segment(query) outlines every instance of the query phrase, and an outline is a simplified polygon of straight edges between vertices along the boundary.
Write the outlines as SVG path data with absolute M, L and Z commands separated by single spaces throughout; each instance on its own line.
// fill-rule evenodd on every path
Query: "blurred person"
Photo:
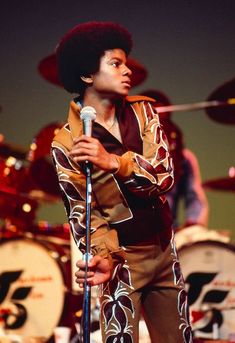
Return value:
M 91 251 L 93 256 L 88 265 L 87 281 L 91 286 L 100 285 L 100 320 L 103 342 L 138 342 L 138 330 L 140 315 L 144 316 L 152 342 L 165 343 L 187 343 L 192 342 L 191 330 L 188 315 L 187 298 L 174 241 L 171 213 L 164 195 L 173 185 L 173 169 L 166 138 L 151 100 L 146 97 L 128 95 L 131 85 L 132 72 L 125 63 L 132 47 L 132 39 L 130 33 L 120 25 L 110 22 L 88 22 L 76 26 L 62 37 L 56 49 L 59 76 L 62 84 L 68 92 L 78 94 L 70 103 L 68 121 L 55 137 L 52 146 L 52 153 L 72 234 L 79 249 L 85 252 L 86 205 L 85 201 L 86 181 L 84 166 L 85 160 L 93 164 L 92 179 L 91 225 Z M 93 127 L 92 137 L 84 136 L 80 112 L 86 106 L 92 106 L 97 114 Z M 85 262 L 80 259 L 77 263 L 76 282 L 82 287 L 85 281 Z
M 165 194 L 172 212 L 173 218 L 173 225 L 174 229 L 178 229 L 196 225 L 207 227 L 208 225 L 208 217 L 209 209 L 206 195 L 201 183 L 201 175 L 198 160 L 194 153 L 189 149 L 185 147 L 182 130 L 172 121 L 172 112 L 159 113 L 159 115 L 161 124 L 169 142 L 170 152 L 173 160 L 175 185 Z M 163 92 L 153 89 L 152 89 L 141 92 L 141 94 L 153 98 L 157 102 L 152 106 L 159 107 L 172 105 L 169 99 Z M 180 201 L 183 201 L 183 222 L 180 224 L 179 215 L 179 209 Z

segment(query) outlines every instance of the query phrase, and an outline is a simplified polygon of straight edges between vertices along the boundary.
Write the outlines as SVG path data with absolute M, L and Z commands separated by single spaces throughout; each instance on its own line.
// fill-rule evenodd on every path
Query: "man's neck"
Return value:
M 96 95 L 98 94 L 90 93 L 89 92 L 85 94 L 83 101 L 83 105 L 86 106 L 90 106 L 94 107 L 97 113 L 97 121 L 101 121 L 105 122 L 114 119 L 115 115 L 115 110 L 117 99 L 107 97 L 103 97 Z

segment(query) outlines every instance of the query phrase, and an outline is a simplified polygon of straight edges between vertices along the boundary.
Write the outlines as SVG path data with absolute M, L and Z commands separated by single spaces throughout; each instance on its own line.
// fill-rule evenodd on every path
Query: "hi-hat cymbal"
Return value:
M 203 183 L 203 186 L 205 189 L 218 191 L 235 192 L 235 177 L 223 177 L 225 178 L 220 178 L 212 180 L 209 180 Z
M 235 124 L 235 78 L 233 78 L 233 79 L 223 84 L 212 92 L 212 93 L 208 98 L 207 100 L 210 101 L 216 100 L 221 102 L 221 105 L 217 107 L 207 107 L 206 112 L 210 118 L 218 122 L 226 124 Z M 224 102 L 224 107 L 223 105 Z
M 59 81 L 56 64 L 56 58 L 55 54 L 51 54 L 40 61 L 38 65 L 38 70 L 41 76 L 47 81 L 55 85 L 62 87 L 62 85 L 60 81 Z M 132 73 L 131 80 L 132 87 L 138 86 L 139 85 L 144 82 L 147 77 L 148 73 L 146 68 L 139 62 L 135 59 L 131 57 L 128 57 L 127 62 L 127 66 L 131 69 Z

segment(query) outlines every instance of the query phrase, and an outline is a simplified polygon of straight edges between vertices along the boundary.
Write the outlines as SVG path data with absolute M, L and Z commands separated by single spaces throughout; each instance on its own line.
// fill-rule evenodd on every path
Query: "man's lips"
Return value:
M 124 84 L 129 87 L 131 87 L 131 81 L 130 80 L 129 80 L 122 81 L 122 84 Z

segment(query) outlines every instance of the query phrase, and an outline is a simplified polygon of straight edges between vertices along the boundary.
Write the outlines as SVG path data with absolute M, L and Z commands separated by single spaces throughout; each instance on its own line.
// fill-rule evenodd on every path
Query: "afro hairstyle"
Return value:
M 117 23 L 109 22 L 99 22 L 93 21 L 77 25 L 63 36 L 56 48 L 57 69 L 60 81 L 66 90 L 71 93 L 77 93 L 82 96 L 87 86 L 81 79 L 81 76 L 88 76 L 95 73 L 99 70 L 100 60 L 106 50 L 118 48 L 122 49 L 128 57 L 132 47 L 132 41 L 131 34 L 124 28 Z

